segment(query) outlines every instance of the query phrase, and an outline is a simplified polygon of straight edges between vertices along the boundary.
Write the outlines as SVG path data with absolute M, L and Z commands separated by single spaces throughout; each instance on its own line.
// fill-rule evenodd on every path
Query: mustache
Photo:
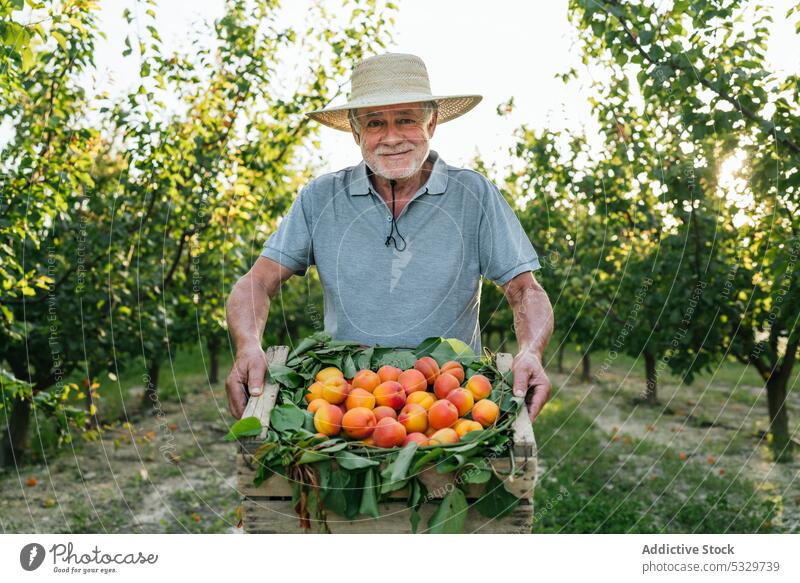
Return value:
M 382 147 L 375 150 L 375 155 L 389 155 L 403 153 L 413 151 L 414 148 L 413 145 L 405 145 L 401 147 L 390 148 Z

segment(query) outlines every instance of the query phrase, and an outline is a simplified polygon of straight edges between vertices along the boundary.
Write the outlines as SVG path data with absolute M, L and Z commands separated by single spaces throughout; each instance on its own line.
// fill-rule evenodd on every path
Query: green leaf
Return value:
M 405 370 L 413 367 L 417 359 L 413 352 L 406 350 L 400 350 L 398 351 L 394 351 L 383 354 L 373 366 L 376 368 L 386 365 L 393 366 Z
M 486 485 L 485 493 L 475 504 L 476 509 L 483 515 L 490 518 L 501 518 L 507 515 L 514 510 L 520 500 L 504 488 L 502 481 L 498 479 L 496 475 L 493 473 Z
M 300 430 L 303 426 L 306 418 L 304 411 L 300 409 L 295 405 L 291 404 L 283 404 L 274 408 L 270 414 L 270 427 L 276 431 L 285 432 Z
M 237 421 L 232 425 L 228 434 L 223 438 L 227 441 L 233 441 L 242 437 L 253 436 L 260 434 L 262 427 L 261 421 L 255 417 L 247 417 Z
M 341 451 L 336 454 L 336 461 L 343 469 L 350 470 L 357 470 L 379 465 L 379 462 L 366 457 L 361 456 L 349 451 Z
M 362 351 L 356 356 L 355 360 L 355 364 L 358 370 L 370 369 L 371 362 L 374 351 L 374 347 L 371 347 Z
M 280 383 L 290 388 L 298 388 L 303 382 L 299 374 L 292 369 L 285 365 L 276 363 L 271 363 L 269 366 L 269 374 L 272 380 Z
M 361 501 L 359 508 L 359 514 L 368 515 L 377 518 L 379 517 L 378 502 L 378 479 L 377 469 L 371 468 L 365 472 L 364 484 L 363 487 Z
M 330 457 L 326 454 L 311 450 L 307 450 L 302 453 L 297 462 L 298 465 L 310 463 L 314 463 L 326 460 Z
M 430 355 L 436 348 L 444 342 L 444 337 L 429 337 L 422 341 L 414 350 L 415 355 L 419 358 Z
M 352 379 L 357 372 L 355 364 L 351 355 L 348 354 L 344 357 L 343 362 L 342 371 L 345 377 Z
M 457 487 L 443 498 L 437 509 L 431 517 L 428 523 L 428 531 L 433 534 L 459 534 L 463 532 L 463 528 L 467 515 L 467 502 L 463 491 Z
M 418 447 L 417 443 L 412 441 L 401 449 L 394 461 L 387 465 L 382 472 L 382 476 L 384 480 L 381 486 L 381 492 L 382 494 L 394 491 L 403 487 L 408 476 L 408 471 Z

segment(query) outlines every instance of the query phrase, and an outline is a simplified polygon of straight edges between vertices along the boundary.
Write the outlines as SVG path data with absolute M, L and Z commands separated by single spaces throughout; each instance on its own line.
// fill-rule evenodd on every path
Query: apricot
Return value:
M 419 446 L 423 446 L 427 445 L 428 437 L 423 433 L 415 432 L 407 435 L 402 445 L 405 446 L 412 441 L 418 442 Z
M 428 411 L 428 422 L 430 426 L 439 429 L 452 426 L 458 419 L 458 410 L 454 404 L 447 400 L 440 399 L 432 404 Z
M 372 434 L 372 437 L 376 446 L 385 448 L 398 446 L 403 443 L 407 435 L 405 427 L 396 420 L 389 418 L 382 418 L 376 425 Z
M 306 401 L 309 403 L 318 398 L 323 398 L 322 391 L 324 385 L 320 382 L 314 382 L 308 387 L 308 392 L 305 397 Z
M 377 372 L 381 383 L 388 381 L 397 381 L 402 371 L 401 369 L 390 365 L 384 365 L 379 368 Z
M 428 425 L 427 410 L 422 406 L 415 404 L 406 404 L 403 408 L 398 417 L 398 422 L 402 424 L 408 433 L 420 432 L 424 432 Z
M 348 386 L 343 377 L 334 377 L 323 383 L 322 396 L 328 403 L 337 404 L 344 402 L 346 400 L 348 391 Z
M 417 360 L 414 365 L 414 368 L 422 373 L 430 386 L 434 383 L 440 372 L 438 364 L 435 359 L 429 356 L 425 356 Z
M 478 431 L 483 429 L 483 426 L 479 423 L 475 421 L 467 419 L 459 419 L 453 427 L 453 428 L 459 436 L 460 438 L 472 431 Z
M 344 379 L 342 371 L 335 367 L 327 367 L 322 369 L 316 374 L 315 379 L 316 381 L 324 383 L 334 378 L 340 378 Z
M 382 382 L 378 374 L 368 369 L 364 369 L 357 372 L 352 381 L 353 388 L 359 388 L 372 393 L 377 386 Z
M 456 377 L 448 373 L 441 373 L 434 382 L 434 392 L 438 399 L 445 399 L 451 391 L 459 388 L 459 383 Z
M 438 430 L 429 438 L 428 445 L 437 445 L 458 443 L 459 439 L 459 436 L 454 429 L 447 427 L 449 428 L 442 428 Z
M 314 413 L 323 405 L 329 403 L 325 399 L 321 398 L 317 398 L 312 401 L 308 404 L 307 409 L 309 412 Z
M 400 374 L 397 380 L 404 388 L 407 396 L 415 392 L 426 391 L 428 385 L 426 377 L 419 371 L 415 369 L 408 369 Z
M 474 404 L 474 399 L 472 393 L 466 389 L 462 388 L 458 388 L 448 393 L 446 398 L 456 406 L 459 417 L 465 416 L 472 408 Z
M 434 428 L 429 425 L 424 434 L 428 437 L 432 436 L 439 429 Z
M 405 405 L 406 395 L 403 385 L 396 381 L 386 381 L 377 386 L 373 393 L 375 397 L 377 405 L 382 406 L 388 406 L 396 410 L 400 409 Z
M 371 409 L 364 407 L 356 407 L 347 411 L 342 418 L 341 425 L 342 429 L 348 437 L 355 439 L 362 439 L 370 436 L 375 428 L 376 424 L 375 416 Z
M 499 415 L 499 406 L 495 403 L 487 399 L 483 399 L 474 404 L 471 412 L 473 419 L 479 423 L 485 428 L 493 424 Z
M 314 415 L 314 425 L 317 431 L 327 436 L 337 435 L 340 431 L 343 414 L 340 408 L 330 403 L 326 403 L 318 408 Z
M 465 386 L 473 395 L 475 401 L 487 398 L 491 393 L 492 387 L 487 377 L 480 374 L 476 374 L 469 378 Z
M 392 408 L 387 406 L 377 406 L 373 411 L 376 418 L 376 422 L 386 417 L 397 420 L 397 415 L 396 411 Z
M 373 394 L 367 390 L 360 388 L 354 388 L 348 395 L 345 402 L 348 410 L 359 407 L 363 407 L 371 410 L 375 408 L 376 400 Z
M 432 393 L 418 391 L 407 395 L 406 404 L 416 404 L 420 405 L 427 410 L 435 402 L 436 398 Z
M 448 361 L 443 364 L 440 369 L 440 373 L 444 373 L 446 372 L 452 375 L 458 379 L 459 385 L 464 382 L 465 376 L 465 372 L 462 365 L 456 361 Z

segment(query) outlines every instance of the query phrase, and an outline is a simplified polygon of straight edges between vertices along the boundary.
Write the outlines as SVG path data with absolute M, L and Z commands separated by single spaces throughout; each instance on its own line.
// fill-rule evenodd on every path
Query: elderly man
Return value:
M 548 297 L 531 272 L 540 267 L 538 257 L 512 209 L 492 183 L 478 172 L 449 166 L 428 146 L 437 126 L 471 110 L 481 99 L 480 95 L 432 96 L 424 62 L 414 55 L 388 54 L 369 58 L 357 65 L 352 75 L 350 102 L 307 114 L 328 127 L 351 132 L 364 157 L 360 164 L 313 179 L 300 193 L 250 271 L 235 284 L 227 303 L 227 320 L 238 352 L 226 385 L 230 412 L 240 419 L 249 394 L 259 395 L 264 382 L 266 365 L 261 343 L 270 303 L 284 281 L 294 274 L 304 275 L 308 267 L 315 264 L 323 287 L 325 329 L 336 339 L 388 346 L 413 346 L 430 336 L 459 337 L 477 353 L 481 352 L 478 320 L 482 276 L 501 286 L 513 310 L 518 347 L 512 367 L 515 395 L 527 395 L 530 416 L 533 421 L 550 396 L 550 383 L 542 365 L 542 355 L 552 333 L 553 315 Z

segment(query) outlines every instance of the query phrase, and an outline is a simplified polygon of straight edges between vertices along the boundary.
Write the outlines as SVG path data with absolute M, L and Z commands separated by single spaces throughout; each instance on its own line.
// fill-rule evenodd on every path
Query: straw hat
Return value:
M 368 58 L 356 64 L 351 79 L 351 92 L 349 102 L 343 105 L 329 107 L 307 113 L 312 119 L 337 130 L 351 132 L 348 114 L 350 109 L 429 101 L 436 101 L 438 105 L 437 123 L 443 123 L 459 117 L 477 105 L 483 97 L 479 95 L 458 95 L 442 96 L 432 95 L 427 70 L 423 60 L 414 55 L 394 53 L 389 53 Z

